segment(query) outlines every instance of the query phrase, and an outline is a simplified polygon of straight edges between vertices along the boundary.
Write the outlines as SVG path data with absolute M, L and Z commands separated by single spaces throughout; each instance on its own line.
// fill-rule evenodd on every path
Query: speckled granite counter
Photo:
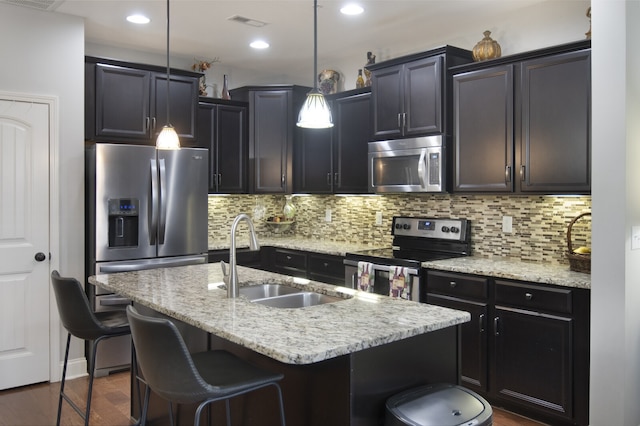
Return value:
M 453 326 L 471 320 L 468 313 L 430 305 L 394 299 L 321 283 L 301 281 L 286 276 L 238 266 L 240 286 L 252 283 L 280 283 L 327 294 L 345 297 L 344 301 L 296 309 L 278 309 L 250 302 L 243 297 L 232 299 L 226 298 L 226 290 L 219 288 L 222 283 L 222 273 L 218 263 L 93 276 L 88 279 L 91 283 L 128 297 L 134 301 L 276 360 L 290 364 L 310 364 Z
M 589 274 L 571 271 L 568 265 L 555 265 L 542 263 L 526 262 L 508 258 L 485 258 L 471 256 L 437 261 L 422 262 L 422 266 L 426 268 L 447 271 L 519 280 L 537 283 L 542 283 L 570 287 L 590 289 L 591 281 L 591 275 Z
M 374 248 L 383 247 L 383 245 L 368 245 L 356 243 L 350 243 L 330 241 L 297 237 L 267 237 L 257 236 L 261 246 L 270 246 L 289 249 L 303 250 L 332 255 L 343 256 L 347 253 L 371 249 Z M 218 250 L 229 249 L 230 245 L 229 240 L 209 242 L 209 250 Z M 237 247 L 248 247 L 248 242 L 239 242 Z

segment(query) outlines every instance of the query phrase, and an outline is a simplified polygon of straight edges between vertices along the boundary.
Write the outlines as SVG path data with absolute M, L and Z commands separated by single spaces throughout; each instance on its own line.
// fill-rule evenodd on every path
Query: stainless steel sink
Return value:
M 299 308 L 312 306 L 341 301 L 344 298 L 309 292 L 298 292 L 289 294 L 251 300 L 255 303 L 258 303 L 267 306 L 279 308 Z
M 280 284 L 262 284 L 256 285 L 244 286 L 239 288 L 239 294 L 244 296 L 250 300 L 270 298 L 285 295 L 299 293 L 303 290 L 300 289 Z

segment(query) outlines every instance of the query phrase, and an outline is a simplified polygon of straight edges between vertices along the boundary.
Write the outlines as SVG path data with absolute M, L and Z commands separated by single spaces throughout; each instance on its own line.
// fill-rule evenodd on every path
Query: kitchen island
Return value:
M 460 375 L 459 325 L 471 319 L 467 312 L 390 298 L 248 268 L 238 267 L 240 286 L 269 283 L 286 285 L 342 298 L 339 302 L 294 309 L 284 309 L 260 305 L 244 298 L 228 299 L 222 281 L 222 273 L 218 263 L 93 276 L 88 279 L 91 283 L 127 297 L 147 311 L 168 316 L 206 333 L 208 347 L 226 349 L 263 367 L 283 372 L 286 376 L 282 383 L 287 420 L 289 425 L 365 425 L 380 424 L 384 415 L 384 401 L 390 396 L 405 389 L 425 383 L 441 382 L 458 383 Z M 277 424 L 275 396 L 265 390 L 232 402 L 234 424 Z M 132 398 L 132 413 L 136 413 L 136 400 Z M 214 420 L 218 414 L 214 408 Z

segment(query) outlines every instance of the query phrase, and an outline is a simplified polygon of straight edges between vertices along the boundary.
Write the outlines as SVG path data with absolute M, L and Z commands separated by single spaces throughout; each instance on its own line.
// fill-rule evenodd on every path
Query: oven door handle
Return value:
M 390 265 L 383 265 L 375 264 L 371 263 L 372 267 L 372 270 L 376 271 L 384 271 L 389 272 L 392 266 Z M 358 265 L 358 261 L 350 260 L 345 260 L 343 261 L 344 265 L 357 267 Z M 407 273 L 411 275 L 418 275 L 419 273 L 418 269 L 414 268 L 407 268 Z

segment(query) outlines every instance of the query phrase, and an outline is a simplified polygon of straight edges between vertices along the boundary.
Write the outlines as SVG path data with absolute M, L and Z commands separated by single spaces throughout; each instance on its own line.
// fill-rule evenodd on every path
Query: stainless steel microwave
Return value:
M 368 147 L 368 176 L 369 192 L 383 193 L 404 192 L 444 192 L 446 188 L 444 181 L 445 164 L 443 140 L 442 134 L 433 136 L 383 141 L 369 142 Z

